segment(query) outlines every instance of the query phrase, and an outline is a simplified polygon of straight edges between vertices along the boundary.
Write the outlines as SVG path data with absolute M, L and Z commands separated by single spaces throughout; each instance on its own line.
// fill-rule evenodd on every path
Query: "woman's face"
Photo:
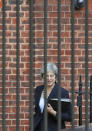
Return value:
M 52 72 L 47 72 L 47 83 L 48 87 L 53 87 L 55 83 L 56 79 L 56 77 L 54 73 L 55 72 L 50 71 Z

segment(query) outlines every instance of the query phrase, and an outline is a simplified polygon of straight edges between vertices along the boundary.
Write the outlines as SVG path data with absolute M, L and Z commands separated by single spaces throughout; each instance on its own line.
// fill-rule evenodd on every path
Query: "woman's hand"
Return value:
M 48 112 L 54 116 L 56 116 L 56 110 L 55 112 L 50 104 L 48 104 L 47 109 Z

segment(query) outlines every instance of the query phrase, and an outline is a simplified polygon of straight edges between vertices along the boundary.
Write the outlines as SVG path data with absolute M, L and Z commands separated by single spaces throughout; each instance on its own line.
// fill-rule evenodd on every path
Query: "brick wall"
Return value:
M 14 0 L 7 0 L 6 5 L 6 11 L 7 9 L 6 16 L 6 119 L 7 131 L 15 131 L 16 129 L 16 5 Z M 30 55 L 29 44 L 29 6 L 28 1 L 24 0 L 22 4 L 20 6 L 20 123 L 21 131 L 28 131 L 29 129 L 29 76 L 30 58 L 29 53 Z M 71 91 L 71 19 L 70 0 L 62 0 L 61 5 L 61 62 L 61 66 L 62 86 L 68 90 Z M 85 35 L 85 10 L 83 7 L 83 9 L 76 11 L 75 12 L 75 89 L 78 90 L 79 78 L 80 75 L 82 75 L 83 89 L 84 91 L 85 89 Z M 44 59 L 43 55 L 44 53 L 44 23 L 43 0 L 35 0 L 34 8 L 35 30 L 35 86 L 36 86 L 42 83 L 42 82 L 39 72 L 40 74 L 40 68 L 42 67 Z M 57 52 L 58 54 L 57 46 L 58 42 L 57 41 L 57 0 L 48 0 L 48 29 L 47 33 L 48 39 L 47 37 L 48 45 L 48 49 L 47 53 L 49 62 L 51 61 L 56 63 L 57 65 Z M 0 130 L 2 130 L 2 13 L 1 8 L 2 10 L 2 3 L 0 3 L 0 58 Z M 92 73 L 92 36 L 92 11 L 91 0 L 89 0 L 89 66 L 89 77 Z M 75 108 L 76 116 L 75 114 L 76 122 L 76 126 L 78 123 L 78 108 L 76 105 L 76 99 L 75 101 Z M 85 119 L 85 115 L 83 115 L 83 124 L 84 124 Z M 85 113 L 85 107 L 83 107 L 83 114 Z M 77 98 L 76 94 L 74 98 Z M 84 94 L 83 97 L 84 99 Z M 69 125 L 68 123 L 67 126 Z

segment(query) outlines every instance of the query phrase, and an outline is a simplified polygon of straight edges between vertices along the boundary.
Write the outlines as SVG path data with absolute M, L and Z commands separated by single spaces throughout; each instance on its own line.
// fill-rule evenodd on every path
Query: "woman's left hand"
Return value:
M 50 104 L 48 104 L 47 109 L 48 112 L 54 116 L 56 116 L 56 111 L 54 111 L 54 110 Z

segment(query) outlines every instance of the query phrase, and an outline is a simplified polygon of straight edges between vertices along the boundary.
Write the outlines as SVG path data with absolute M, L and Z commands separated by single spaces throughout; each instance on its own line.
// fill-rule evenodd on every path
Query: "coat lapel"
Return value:
M 58 94 L 57 95 L 58 91 L 57 93 L 58 89 L 58 85 L 56 83 L 50 94 L 48 97 L 48 99 L 55 98 L 57 98 Z

